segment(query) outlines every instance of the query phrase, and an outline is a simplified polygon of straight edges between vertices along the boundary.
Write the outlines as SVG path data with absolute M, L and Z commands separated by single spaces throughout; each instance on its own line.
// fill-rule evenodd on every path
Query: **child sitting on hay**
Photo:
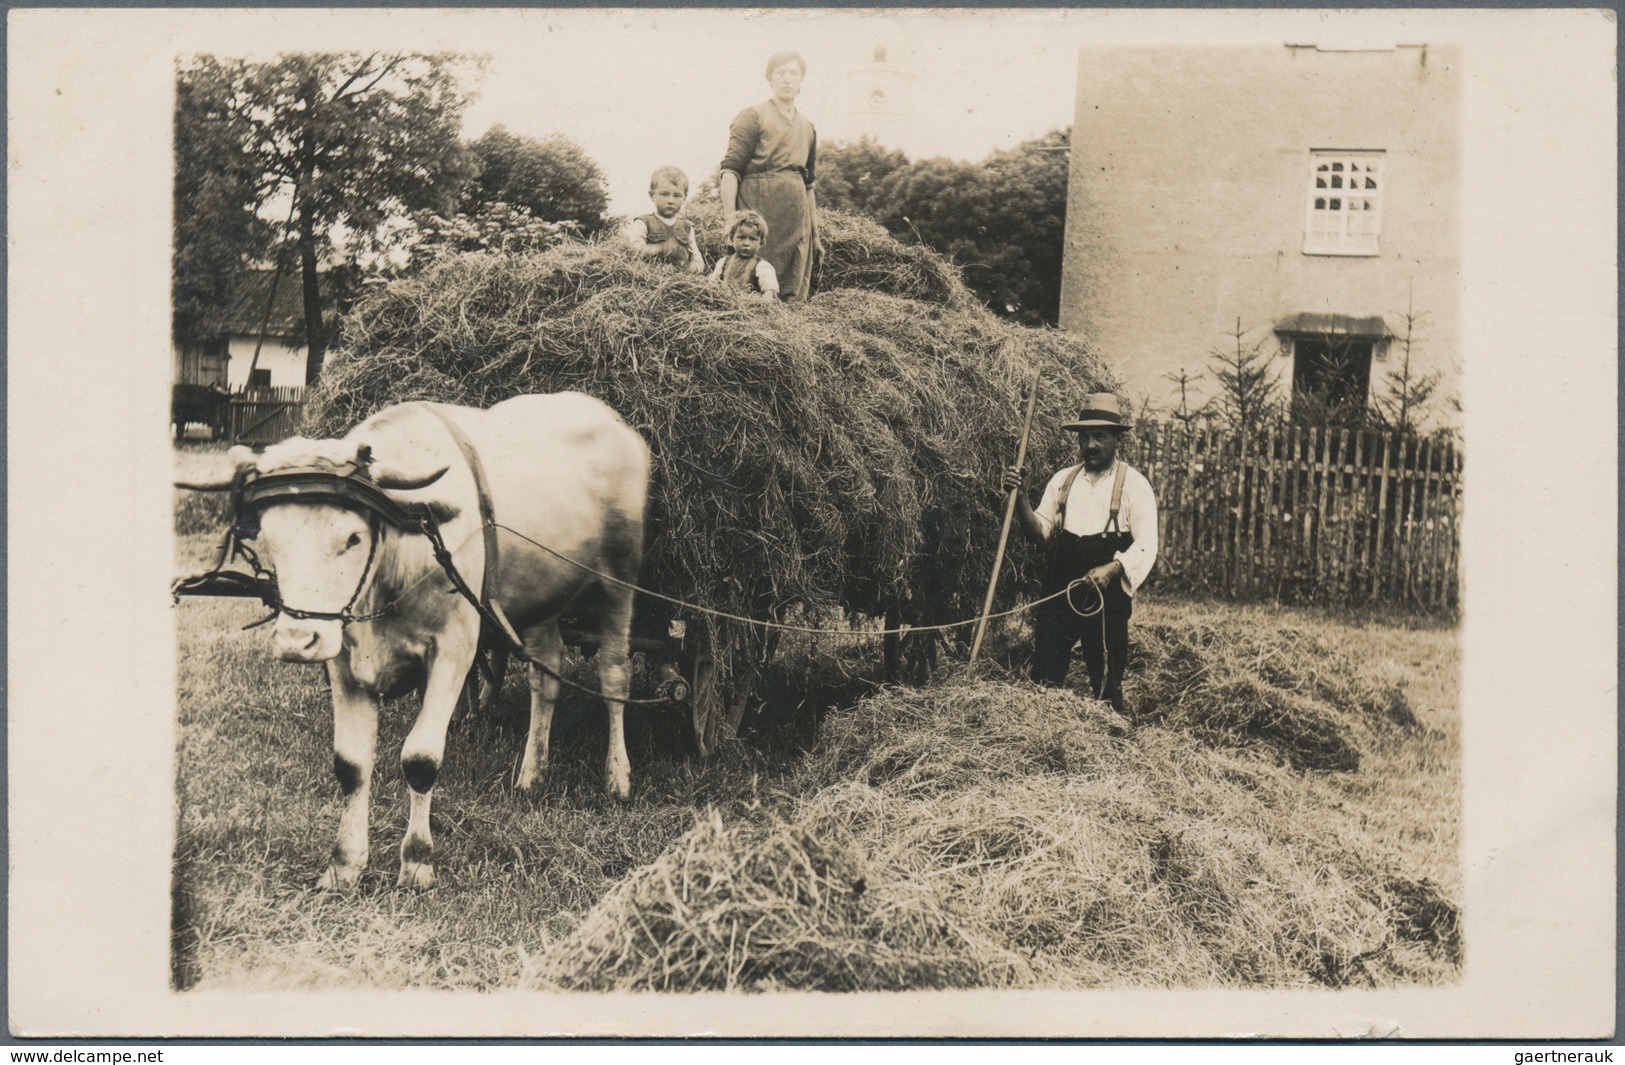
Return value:
M 649 195 L 655 208 L 655 212 L 634 218 L 623 230 L 623 236 L 645 257 L 651 257 L 692 273 L 703 273 L 704 259 L 699 249 L 693 224 L 679 214 L 688 196 L 688 178 L 678 167 L 662 166 L 651 175 Z
M 768 235 L 768 226 L 762 215 L 754 210 L 743 210 L 736 214 L 724 234 L 724 244 L 731 253 L 718 260 L 711 277 L 732 288 L 759 293 L 766 299 L 778 299 L 779 287 L 776 273 L 770 262 L 758 254 Z

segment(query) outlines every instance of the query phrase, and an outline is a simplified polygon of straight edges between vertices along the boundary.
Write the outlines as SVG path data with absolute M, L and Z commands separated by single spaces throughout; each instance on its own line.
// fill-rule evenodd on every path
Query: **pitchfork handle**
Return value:
M 982 613 L 978 621 L 973 640 L 970 660 L 973 664 L 978 657 L 994 602 L 998 580 L 1013 520 L 1017 499 L 1022 489 L 1019 485 L 1010 491 L 1006 503 L 1003 524 Z M 1029 384 L 1029 394 L 1022 434 L 1020 438 L 1015 465 L 1018 469 L 1023 467 L 1035 409 L 1041 366 L 1035 366 Z

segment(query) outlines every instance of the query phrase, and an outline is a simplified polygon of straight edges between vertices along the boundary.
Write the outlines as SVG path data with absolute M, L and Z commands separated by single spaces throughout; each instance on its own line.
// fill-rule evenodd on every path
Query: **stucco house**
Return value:
M 1460 169 L 1459 125 L 1460 61 L 1456 47 L 1406 43 L 1349 50 L 1287 41 L 1260 47 L 1084 49 L 1080 59 L 1071 155 L 1060 325 L 1085 335 L 1122 377 L 1131 398 L 1165 411 L 1177 406 L 1180 372 L 1196 379 L 1190 397 L 1196 403 L 1214 392 L 1210 354 L 1234 346 L 1238 321 L 1247 347 L 1262 343 L 1284 387 L 1369 402 L 1403 353 L 1407 331 L 1413 373 L 1440 375 L 1433 420 L 1450 425 L 1459 377 Z
M 225 387 L 233 393 L 249 388 L 305 386 L 306 348 L 303 338 L 305 328 L 300 280 L 296 274 L 284 274 L 278 284 L 272 271 L 262 270 L 249 273 L 233 289 L 229 303 L 217 318 L 220 333 L 200 342 L 172 342 L 172 369 L 174 383 Z

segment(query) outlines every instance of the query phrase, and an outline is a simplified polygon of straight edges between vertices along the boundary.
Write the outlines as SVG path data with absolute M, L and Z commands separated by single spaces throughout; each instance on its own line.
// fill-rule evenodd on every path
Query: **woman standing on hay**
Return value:
M 731 225 L 737 211 L 751 209 L 765 217 L 770 235 L 760 254 L 771 264 L 777 276 L 782 300 L 795 301 L 807 299 L 814 260 L 823 253 L 816 220 L 815 192 L 816 133 L 811 123 L 795 106 L 807 68 L 803 59 L 795 51 L 776 52 L 767 62 L 766 77 L 773 89 L 770 99 L 743 110 L 731 124 L 728 148 L 721 165 L 720 189 L 725 225 Z

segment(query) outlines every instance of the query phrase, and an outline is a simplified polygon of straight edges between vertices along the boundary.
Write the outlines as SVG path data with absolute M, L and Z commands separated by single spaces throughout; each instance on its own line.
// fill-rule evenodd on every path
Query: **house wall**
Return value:
M 267 337 L 260 349 L 258 363 L 253 363 L 257 338 L 250 336 L 231 336 L 229 343 L 229 360 L 227 364 L 227 377 L 231 391 L 240 391 L 247 383 L 250 366 L 270 370 L 270 384 L 275 387 L 301 386 L 305 384 L 306 349 L 303 345 L 291 346 L 277 338 Z
M 1291 381 L 1291 358 L 1277 353 L 1273 323 L 1299 311 L 1384 316 L 1391 330 L 1403 333 L 1407 306 L 1423 317 L 1412 337 L 1413 368 L 1444 374 L 1442 392 L 1454 395 L 1459 377 L 1459 58 L 1455 48 L 1404 45 L 1387 51 L 1330 51 L 1282 45 L 1256 48 L 1083 50 L 1080 61 L 1071 167 L 1060 325 L 1083 334 L 1118 372 L 1131 396 L 1167 410 L 1179 401 L 1167 374 L 1204 372 L 1213 348 L 1230 345 L 1239 318 L 1247 344 L 1264 339 L 1286 386 Z M 1379 254 L 1372 258 L 1303 254 L 1311 149 L 1384 149 L 1386 177 Z M 1371 368 L 1374 391 L 1398 356 L 1398 344 Z M 1435 417 L 1451 422 L 1449 403 L 1440 403 Z M 1212 393 L 1210 370 L 1196 397 Z

